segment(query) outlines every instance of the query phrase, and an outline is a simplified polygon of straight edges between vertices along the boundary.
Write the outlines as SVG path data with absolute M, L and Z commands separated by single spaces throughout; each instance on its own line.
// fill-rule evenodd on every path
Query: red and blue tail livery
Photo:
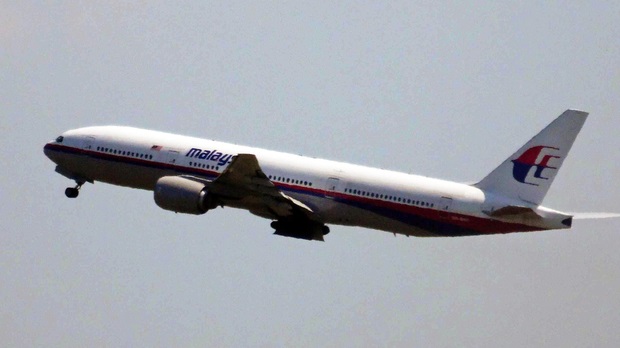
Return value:
M 559 171 L 588 115 L 584 111 L 567 110 L 478 183 L 471 185 L 385 170 L 185 136 L 121 126 L 98 126 L 69 130 L 44 146 L 44 153 L 56 164 L 56 172 L 74 181 L 77 185 L 64 190 L 67 197 L 75 199 L 85 183 L 99 182 L 152 191 L 155 203 L 164 210 L 180 213 L 201 215 L 220 207 L 230 207 L 246 210 L 257 216 L 269 219 L 276 235 L 309 240 L 323 240 L 331 225 L 359 226 L 408 236 L 433 237 L 480 235 L 570 228 L 574 215 L 543 207 L 541 203 Z M 618 214 L 591 214 L 586 217 L 614 217 Z
M 554 159 L 558 159 L 561 157 L 550 154 L 545 154 L 546 151 L 551 150 L 559 151 L 559 148 L 548 146 L 535 146 L 527 150 L 516 159 L 512 160 L 513 164 L 513 177 L 518 181 L 522 183 L 536 186 L 540 186 L 535 180 L 547 180 L 550 178 L 542 176 L 544 170 L 548 169 L 551 170 L 556 170 L 559 168 L 550 165 L 550 161 Z M 533 174 L 534 181 L 528 181 L 527 178 L 532 168 L 536 168 Z

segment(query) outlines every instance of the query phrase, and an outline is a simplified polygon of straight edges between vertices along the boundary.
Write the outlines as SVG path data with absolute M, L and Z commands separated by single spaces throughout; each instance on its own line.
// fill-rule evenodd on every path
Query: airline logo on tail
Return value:
M 556 170 L 559 168 L 549 165 L 550 160 L 555 158 L 559 160 L 560 156 L 551 155 L 549 150 L 559 151 L 559 148 L 547 146 L 534 146 L 527 150 L 516 159 L 512 160 L 513 164 L 513 175 L 514 179 L 522 183 L 536 186 L 540 185 L 535 181 L 542 180 L 547 180 L 550 178 L 542 176 L 545 169 L 551 169 Z M 536 169 L 533 176 L 534 180 L 527 180 L 530 170 L 535 167 Z

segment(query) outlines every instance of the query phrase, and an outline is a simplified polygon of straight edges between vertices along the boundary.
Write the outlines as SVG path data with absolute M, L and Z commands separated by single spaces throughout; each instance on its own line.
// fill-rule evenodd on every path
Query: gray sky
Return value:
M 98 184 L 85 186 L 78 200 L 67 200 L 62 192 L 71 182 L 53 172 L 54 165 L 41 153 L 43 144 L 67 129 L 90 125 L 117 124 L 156 129 L 467 182 L 480 179 L 564 110 L 573 106 L 592 113 L 544 204 L 565 211 L 618 211 L 620 76 L 620 5 L 616 2 L 445 2 L 292 2 L 288 4 L 247 2 L 75 1 L 2 1 L 0 7 L 0 133 L 2 141 L 0 183 L 0 341 L 10 346 L 468 346 L 473 347 L 580 346 L 617 347 L 620 343 L 620 267 L 618 220 L 578 221 L 570 231 L 444 239 L 407 238 L 359 228 L 333 227 L 324 244 L 272 236 L 269 222 L 239 210 L 220 209 L 199 217 L 176 215 L 156 207 L 149 192 Z

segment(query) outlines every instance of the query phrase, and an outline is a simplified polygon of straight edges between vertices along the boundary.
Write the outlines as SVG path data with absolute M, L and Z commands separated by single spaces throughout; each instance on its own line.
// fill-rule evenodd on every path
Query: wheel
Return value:
M 69 198 L 74 198 L 78 197 L 79 193 L 79 191 L 77 188 L 71 187 L 67 187 L 65 191 L 65 195 Z

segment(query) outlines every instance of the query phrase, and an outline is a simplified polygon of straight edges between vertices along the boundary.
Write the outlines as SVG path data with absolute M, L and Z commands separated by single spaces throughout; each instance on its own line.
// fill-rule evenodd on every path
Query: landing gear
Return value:
M 307 220 L 283 219 L 271 222 L 271 227 L 275 229 L 274 235 L 277 235 L 296 238 L 300 239 L 311 240 L 324 241 L 323 236 L 329 233 L 329 227 L 319 222 Z
M 66 197 L 70 198 L 74 198 L 78 197 L 80 188 L 83 184 L 83 182 L 81 183 L 78 182 L 76 186 L 74 187 L 70 187 L 66 188 L 65 193 Z
M 66 187 L 65 193 L 66 197 L 71 198 L 76 198 L 79 194 L 79 189 L 72 187 L 68 187 L 67 189 Z

